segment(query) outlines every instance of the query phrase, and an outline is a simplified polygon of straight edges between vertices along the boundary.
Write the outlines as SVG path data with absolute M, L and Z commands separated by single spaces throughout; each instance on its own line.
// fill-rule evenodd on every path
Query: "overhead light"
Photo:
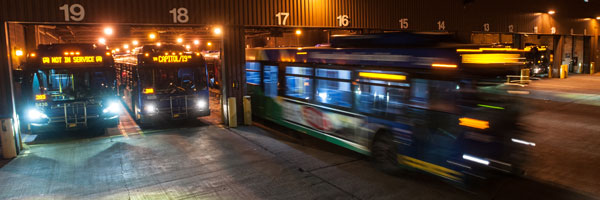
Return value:
M 17 55 L 15 56 L 22 56 L 23 55 L 23 51 L 21 50 L 16 50 L 15 54 Z
M 161 46 L 161 44 L 162 43 L 158 42 L 157 41 L 156 46 Z
M 137 45 L 140 43 L 136 40 L 133 40 L 132 43 L 133 45 Z
M 556 13 L 554 10 L 550 10 L 549 12 L 548 10 L 548 14 L 553 15 Z
M 212 46 L 212 44 L 213 43 L 209 42 L 208 41 L 207 46 Z
M 191 48 L 190 45 L 185 45 L 185 48 L 188 50 Z
M 121 50 L 118 48 L 114 50 L 117 52 L 119 52 Z
M 150 33 L 149 36 L 150 39 L 155 39 L 156 38 L 156 34 L 152 33 Z
M 124 44 L 123 47 L 124 49 L 128 49 L 129 47 L 129 45 L 128 44 Z
M 295 33 L 297 35 L 301 35 L 302 33 L 302 31 L 300 30 L 296 30 Z
M 600 20 L 600 16 L 599 16 L 595 18 L 598 20 Z
M 213 32 L 215 33 L 213 34 L 220 35 L 222 32 L 221 28 L 217 27 L 218 28 L 214 28 Z
M 182 43 L 183 41 L 183 39 L 181 38 L 177 38 L 176 42 L 177 40 L 177 43 Z
M 99 38 L 98 42 L 101 44 L 106 44 L 106 39 L 104 38 Z
M 108 27 L 104 28 L 104 34 L 108 35 L 112 35 L 113 33 L 113 29 L 111 27 Z
M 196 45 L 199 45 L 200 43 L 200 41 L 199 40 L 195 40 L 192 42 Z

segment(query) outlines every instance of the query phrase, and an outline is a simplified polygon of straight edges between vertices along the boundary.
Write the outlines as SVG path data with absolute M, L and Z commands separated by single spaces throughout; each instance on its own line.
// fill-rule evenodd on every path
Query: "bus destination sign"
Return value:
M 190 60 L 192 56 L 190 55 L 167 55 L 163 56 L 159 56 L 153 57 L 153 61 L 155 62 L 162 63 L 184 63 L 188 62 L 189 58 Z
M 93 63 L 102 63 L 103 61 L 103 57 L 101 56 L 57 56 L 55 57 L 42 57 L 42 64 L 74 64 Z

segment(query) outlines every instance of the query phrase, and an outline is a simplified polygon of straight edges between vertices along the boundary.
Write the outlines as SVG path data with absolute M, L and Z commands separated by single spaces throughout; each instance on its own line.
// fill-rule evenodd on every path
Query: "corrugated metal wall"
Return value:
M 348 15 L 350 22 L 348 28 L 401 30 L 399 19 L 408 18 L 408 30 L 421 31 L 438 31 L 438 22 L 444 22 L 445 30 L 469 36 L 472 31 L 484 31 L 484 24 L 489 23 L 489 32 L 508 32 L 508 26 L 513 24 L 514 32 L 532 32 L 537 25 L 539 33 L 550 33 L 551 27 L 557 27 L 557 34 L 569 34 L 572 27 L 575 34 L 583 34 L 585 29 L 588 35 L 598 35 L 597 20 L 581 20 L 585 17 L 595 17 L 600 9 L 600 1 L 587 2 L 570 0 L 513 0 L 493 1 L 476 0 L 465 5 L 463 0 L 101 0 L 0 0 L 0 21 L 66 23 L 63 10 L 58 9 L 64 5 L 81 4 L 85 9 L 84 20 L 75 22 L 71 20 L 67 23 L 102 23 L 147 24 L 188 25 L 192 24 L 219 25 L 226 27 L 225 39 L 223 49 L 226 77 L 229 77 L 227 84 L 232 86 L 234 82 L 244 83 L 243 72 L 243 26 L 278 26 L 278 19 L 274 16 L 279 12 L 286 12 L 290 14 L 286 27 L 339 27 L 336 17 L 340 15 Z M 4 31 L 1 32 L 0 59 L 0 115 L 12 112 L 10 96 L 9 71 Z M 189 21 L 183 24 L 175 23 L 169 10 L 182 7 L 188 10 Z M 227 95 L 238 97 L 244 93 L 243 88 L 229 88 Z M 554 8 L 558 13 L 552 17 L 544 13 Z
M 477 1 L 465 5 L 462 0 L 299 0 L 140 0 L 42 0 L 1 0 L 0 5 L 0 20 L 5 21 L 55 22 L 65 22 L 64 12 L 58 8 L 65 4 L 81 4 L 85 9 L 85 18 L 78 23 L 134 23 L 157 24 L 175 24 L 170 9 L 183 7 L 188 9 L 189 21 L 185 24 L 206 24 L 272 26 L 279 25 L 275 15 L 279 12 L 291 13 L 286 26 L 319 27 L 338 27 L 337 16 L 348 15 L 350 19 L 349 27 L 356 28 L 389 29 L 400 29 L 399 19 L 409 18 L 409 30 L 429 31 L 438 30 L 437 21 L 444 21 L 448 31 L 481 31 L 484 23 L 489 23 L 491 32 L 506 31 L 508 25 L 513 24 L 518 32 L 526 32 L 532 29 L 531 22 L 536 17 L 534 13 L 544 13 L 553 8 L 558 12 L 553 18 L 566 19 L 584 18 L 573 15 L 583 16 L 592 18 L 599 15 L 600 2 L 583 3 L 583 1 L 560 0 L 534 0 L 522 1 L 518 0 L 488 1 Z M 578 29 L 587 22 L 568 20 L 560 20 L 565 28 L 560 28 L 559 33 L 570 34 L 570 25 Z

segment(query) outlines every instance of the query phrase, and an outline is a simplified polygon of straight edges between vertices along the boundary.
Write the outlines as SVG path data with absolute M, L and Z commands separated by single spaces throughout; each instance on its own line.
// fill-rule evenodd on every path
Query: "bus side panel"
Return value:
M 368 143 L 358 143 L 356 136 L 357 130 L 366 123 L 366 119 L 356 116 L 352 116 L 324 110 L 308 105 L 304 105 L 286 100 L 282 97 L 265 97 L 266 111 L 269 120 L 277 123 L 289 128 L 299 131 L 320 139 L 357 152 L 362 154 L 369 155 Z
M 266 98 L 260 86 L 251 84 L 247 84 L 247 89 L 248 93 L 251 97 L 252 103 L 252 114 L 259 117 L 267 119 L 268 113 L 270 111 L 265 108 L 265 100 Z

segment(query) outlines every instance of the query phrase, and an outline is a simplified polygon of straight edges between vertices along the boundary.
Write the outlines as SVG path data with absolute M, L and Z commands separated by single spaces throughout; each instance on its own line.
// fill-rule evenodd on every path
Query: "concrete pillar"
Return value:
M 564 45 L 564 37 L 562 36 L 554 36 L 553 48 L 554 50 L 553 57 L 553 61 L 551 71 L 553 77 L 560 77 L 560 68 L 562 64 L 562 60 Z
M 223 122 L 228 124 L 229 118 L 225 111 L 225 109 L 229 103 L 227 99 L 233 96 L 236 100 L 236 107 L 242 108 L 243 97 L 246 93 L 245 61 L 245 43 L 244 28 L 241 26 L 230 25 L 223 28 L 222 53 L 222 94 L 223 116 Z M 237 116 L 243 116 L 243 109 L 237 109 Z M 238 123 L 243 123 L 241 117 L 236 119 Z
M 513 34 L 513 48 L 517 48 L 521 49 L 525 47 L 524 46 L 522 42 L 522 35 L 520 34 Z
M 7 35 L 8 25 L 8 23 L 0 24 L 0 119 L 11 119 L 13 122 L 17 120 L 14 102 L 13 79 L 11 65 L 12 67 L 12 59 L 8 56 L 12 54 L 9 48 L 8 41 L 6 41 Z M 18 131 L 15 136 L 17 146 L 17 155 L 21 147 L 19 144 L 21 143 L 19 139 L 20 137 Z

